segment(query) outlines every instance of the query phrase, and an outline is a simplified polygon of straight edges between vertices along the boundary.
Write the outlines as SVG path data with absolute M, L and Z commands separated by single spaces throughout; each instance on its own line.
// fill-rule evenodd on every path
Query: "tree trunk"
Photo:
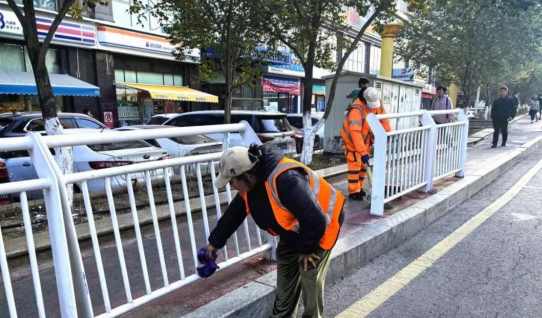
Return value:
M 45 62 L 45 54 L 40 54 L 41 50 L 36 33 L 30 32 L 27 36 L 27 44 L 30 62 L 32 66 L 37 88 L 40 105 L 41 105 L 42 115 L 45 122 L 45 129 L 48 135 L 59 135 L 63 134 L 63 128 L 57 116 L 57 109 L 54 95 Z M 61 171 L 64 175 L 73 173 L 73 151 L 72 147 L 65 147 L 61 148 L 55 148 L 55 160 Z M 68 199 L 71 207 L 73 200 L 73 185 L 68 185 L 67 188 Z
M 308 165 L 312 163 L 312 158 L 314 146 L 314 140 L 316 132 L 312 126 L 311 113 L 312 88 L 313 78 L 313 67 L 312 63 L 308 63 L 304 66 L 305 70 L 305 82 L 303 96 L 303 141 L 303 146 L 301 155 L 300 159 L 303 164 Z

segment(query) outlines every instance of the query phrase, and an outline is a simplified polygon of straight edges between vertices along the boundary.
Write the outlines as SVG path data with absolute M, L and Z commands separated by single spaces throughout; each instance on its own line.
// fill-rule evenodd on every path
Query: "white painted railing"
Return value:
M 16 182 L 0 185 L 0 194 L 21 193 L 21 202 L 39 315 L 45 317 L 42 293 L 25 191 L 44 189 L 47 214 L 52 246 L 60 310 L 62 317 L 114 317 L 197 280 L 197 249 L 205 245 L 210 230 L 201 165 L 210 167 L 213 185 L 217 172 L 214 168 L 222 153 L 217 153 L 177 158 L 63 175 L 54 161 L 49 148 L 117 142 L 218 133 L 240 133 L 247 145 L 261 142 L 246 122 L 236 124 L 198 127 L 197 132 L 192 128 L 158 129 L 154 130 L 55 136 L 44 136 L 29 133 L 26 137 L 16 138 L 0 145 L 0 151 L 29 150 L 40 179 L 32 181 Z M 111 218 L 117 259 L 107 259 L 109 266 L 104 266 L 103 251 L 94 219 L 93 208 L 89 193 L 88 183 L 95 180 L 104 180 L 107 203 Z M 142 269 L 137 276 L 127 263 L 125 254 L 126 238 L 122 238 L 116 210 L 116 199 L 111 186 L 111 178 L 122 177 L 127 181 L 124 187 L 128 195 L 137 248 L 137 266 Z M 66 188 L 72 184 L 77 184 L 81 190 L 92 243 L 92 254 L 95 261 L 97 275 L 86 274 L 69 203 Z M 249 231 L 249 223 L 246 219 L 241 231 L 246 242 L 239 241 L 237 233 L 233 235 L 233 251 L 229 252 L 227 248 L 223 248 L 223 262 L 218 265 L 223 269 L 242 260 L 275 247 L 275 239 L 267 234 L 264 241 L 258 227 L 253 231 Z M 158 254 L 155 264 L 148 263 L 148 257 L 139 219 L 132 179 L 135 174 L 143 175 L 152 223 L 155 247 Z M 153 192 L 157 182 L 151 182 L 151 173 L 162 170 L 171 226 L 173 251 L 166 255 L 163 238 Z M 201 206 L 205 239 L 197 238 L 198 231 L 194 228 L 185 167 L 196 164 L 197 190 Z M 173 196 L 175 190 L 182 191 L 188 229 L 190 254 L 189 261 L 184 260 Z M 0 264 L 11 317 L 17 317 L 15 300 L 0 232 Z M 222 215 L 219 191 L 213 186 L 214 208 L 218 219 Z M 180 184 L 172 184 L 170 171 L 174 167 L 180 167 Z M 134 295 L 131 286 L 142 281 L 144 285 L 144 294 Z M 123 292 L 111 294 L 112 281 L 121 282 Z M 99 288 L 100 293 L 89 293 L 89 285 Z M 228 202 L 233 199 L 228 185 L 226 195 Z M 159 269 L 153 272 L 149 268 L 159 264 Z
M 424 192 L 430 192 L 433 187 L 433 182 L 437 180 L 453 174 L 459 177 L 463 177 L 465 168 L 468 133 L 468 118 L 461 109 L 441 111 L 421 111 L 405 113 L 378 115 L 370 114 L 367 119 L 375 138 L 374 147 L 373 170 L 373 181 L 371 195 L 371 214 L 382 216 L 384 212 L 384 204 L 423 187 Z M 415 128 L 386 132 L 379 120 L 390 119 L 407 118 L 409 117 L 420 117 L 420 126 Z M 431 116 L 446 114 L 455 115 L 455 121 L 447 124 L 437 125 Z

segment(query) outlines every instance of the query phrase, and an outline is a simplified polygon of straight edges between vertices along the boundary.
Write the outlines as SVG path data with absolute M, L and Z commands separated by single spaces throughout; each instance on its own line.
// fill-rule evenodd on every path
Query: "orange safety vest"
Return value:
M 346 117 L 341 130 L 341 136 L 344 141 L 346 150 L 353 152 L 360 152 L 356 149 L 360 148 L 363 149 L 362 155 L 367 154 L 367 150 L 371 144 L 372 136 L 371 130 L 366 118 L 367 113 L 373 113 L 376 115 L 384 114 L 386 113 L 382 105 L 375 109 L 368 109 L 364 103 L 358 98 L 354 103 L 349 105 L 345 113 Z M 350 131 L 360 131 L 362 139 L 362 144 L 357 147 Z M 354 109 L 358 109 L 361 114 L 361 118 L 353 118 L 355 114 L 350 113 Z M 382 122 L 386 131 L 390 131 L 389 120 L 383 120 Z
M 325 250 L 330 250 L 334 245 L 338 237 L 340 226 L 339 219 L 345 200 L 343 194 L 334 188 L 321 176 L 306 166 L 294 160 L 287 158 L 283 158 L 265 181 L 265 185 L 274 215 L 279 225 L 285 230 L 290 231 L 298 232 L 300 226 L 298 221 L 293 214 L 284 207 L 279 198 L 276 183 L 277 177 L 284 172 L 291 169 L 301 168 L 305 170 L 309 178 L 310 187 L 326 217 L 326 229 L 323 236 L 320 240 L 320 247 Z M 245 202 L 247 214 L 250 214 L 247 197 L 247 193 L 243 193 L 242 196 Z M 276 235 L 270 228 L 269 231 L 271 234 Z

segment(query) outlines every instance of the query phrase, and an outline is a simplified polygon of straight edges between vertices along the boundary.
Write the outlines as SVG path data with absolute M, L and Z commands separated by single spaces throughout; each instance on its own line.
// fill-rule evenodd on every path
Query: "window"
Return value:
M 350 55 L 347 61 L 347 69 L 351 71 L 358 72 L 364 72 L 365 51 L 365 47 L 362 43 L 362 45 L 357 47 Z
M 39 8 L 54 11 L 56 11 L 57 7 L 56 4 L 56 0 L 34 0 L 33 3 L 35 8 Z M 21 4 L 23 4 L 22 0 L 15 0 L 15 3 L 23 5 Z
M 132 27 L 132 22 L 131 15 L 129 12 L 130 5 L 129 1 L 118 0 L 114 0 L 113 2 L 112 0 L 113 17 L 116 24 L 127 27 Z
M 158 85 L 164 85 L 164 79 L 163 74 L 159 73 L 143 72 L 139 72 L 138 70 L 137 75 L 137 83 L 147 84 Z
M 260 123 L 258 132 L 263 133 L 274 133 L 287 132 L 291 131 L 291 127 L 285 117 L 270 117 L 266 116 L 259 119 L 259 123 Z
M 153 116 L 147 123 L 147 125 L 161 125 L 165 123 L 165 122 L 169 120 L 169 118 L 168 117 L 158 116 Z
M 80 128 L 100 129 L 101 129 L 105 128 L 104 127 L 97 123 L 93 121 L 86 119 L 80 118 L 76 118 L 77 123 Z
M 74 121 L 70 118 L 59 118 L 59 120 L 64 129 L 71 129 L 75 128 L 75 126 Z
M 158 85 L 179 86 L 183 86 L 183 80 L 181 75 L 169 74 L 158 73 L 152 72 L 146 72 L 127 70 L 123 70 L 115 69 L 115 78 L 116 82 L 136 83 L 145 84 Z
M 23 47 L 18 45 L 0 44 L 0 69 L 4 70 L 17 71 L 26 71 L 24 60 L 24 54 Z
M 302 128 L 303 126 L 303 118 L 301 117 L 287 117 L 288 122 L 289 120 L 290 125 L 295 127 L 298 128 Z
M 41 118 L 38 118 L 30 120 L 24 129 L 24 131 L 28 131 L 39 132 L 45 131 L 44 120 Z M 59 120 L 63 128 L 68 129 L 76 128 L 75 127 L 72 119 L 68 118 L 61 118 Z
M 381 48 L 375 46 L 371 46 L 371 49 L 370 74 L 374 74 L 376 75 L 380 74 L 381 51 Z

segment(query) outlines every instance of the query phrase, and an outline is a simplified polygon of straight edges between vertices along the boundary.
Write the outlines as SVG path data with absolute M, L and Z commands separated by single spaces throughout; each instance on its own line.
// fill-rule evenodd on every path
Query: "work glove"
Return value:
M 366 164 L 364 165 L 368 165 L 369 163 L 370 157 L 369 155 L 365 155 L 361 157 L 362 161 Z
M 207 252 L 205 246 L 198 251 L 198 255 L 197 256 L 198 260 L 203 266 L 197 268 L 197 272 L 200 277 L 205 278 L 209 277 L 215 273 L 217 269 L 221 268 L 216 264 L 215 259 L 217 258 L 217 254 L 213 252 L 213 255 L 214 259 L 207 257 Z

